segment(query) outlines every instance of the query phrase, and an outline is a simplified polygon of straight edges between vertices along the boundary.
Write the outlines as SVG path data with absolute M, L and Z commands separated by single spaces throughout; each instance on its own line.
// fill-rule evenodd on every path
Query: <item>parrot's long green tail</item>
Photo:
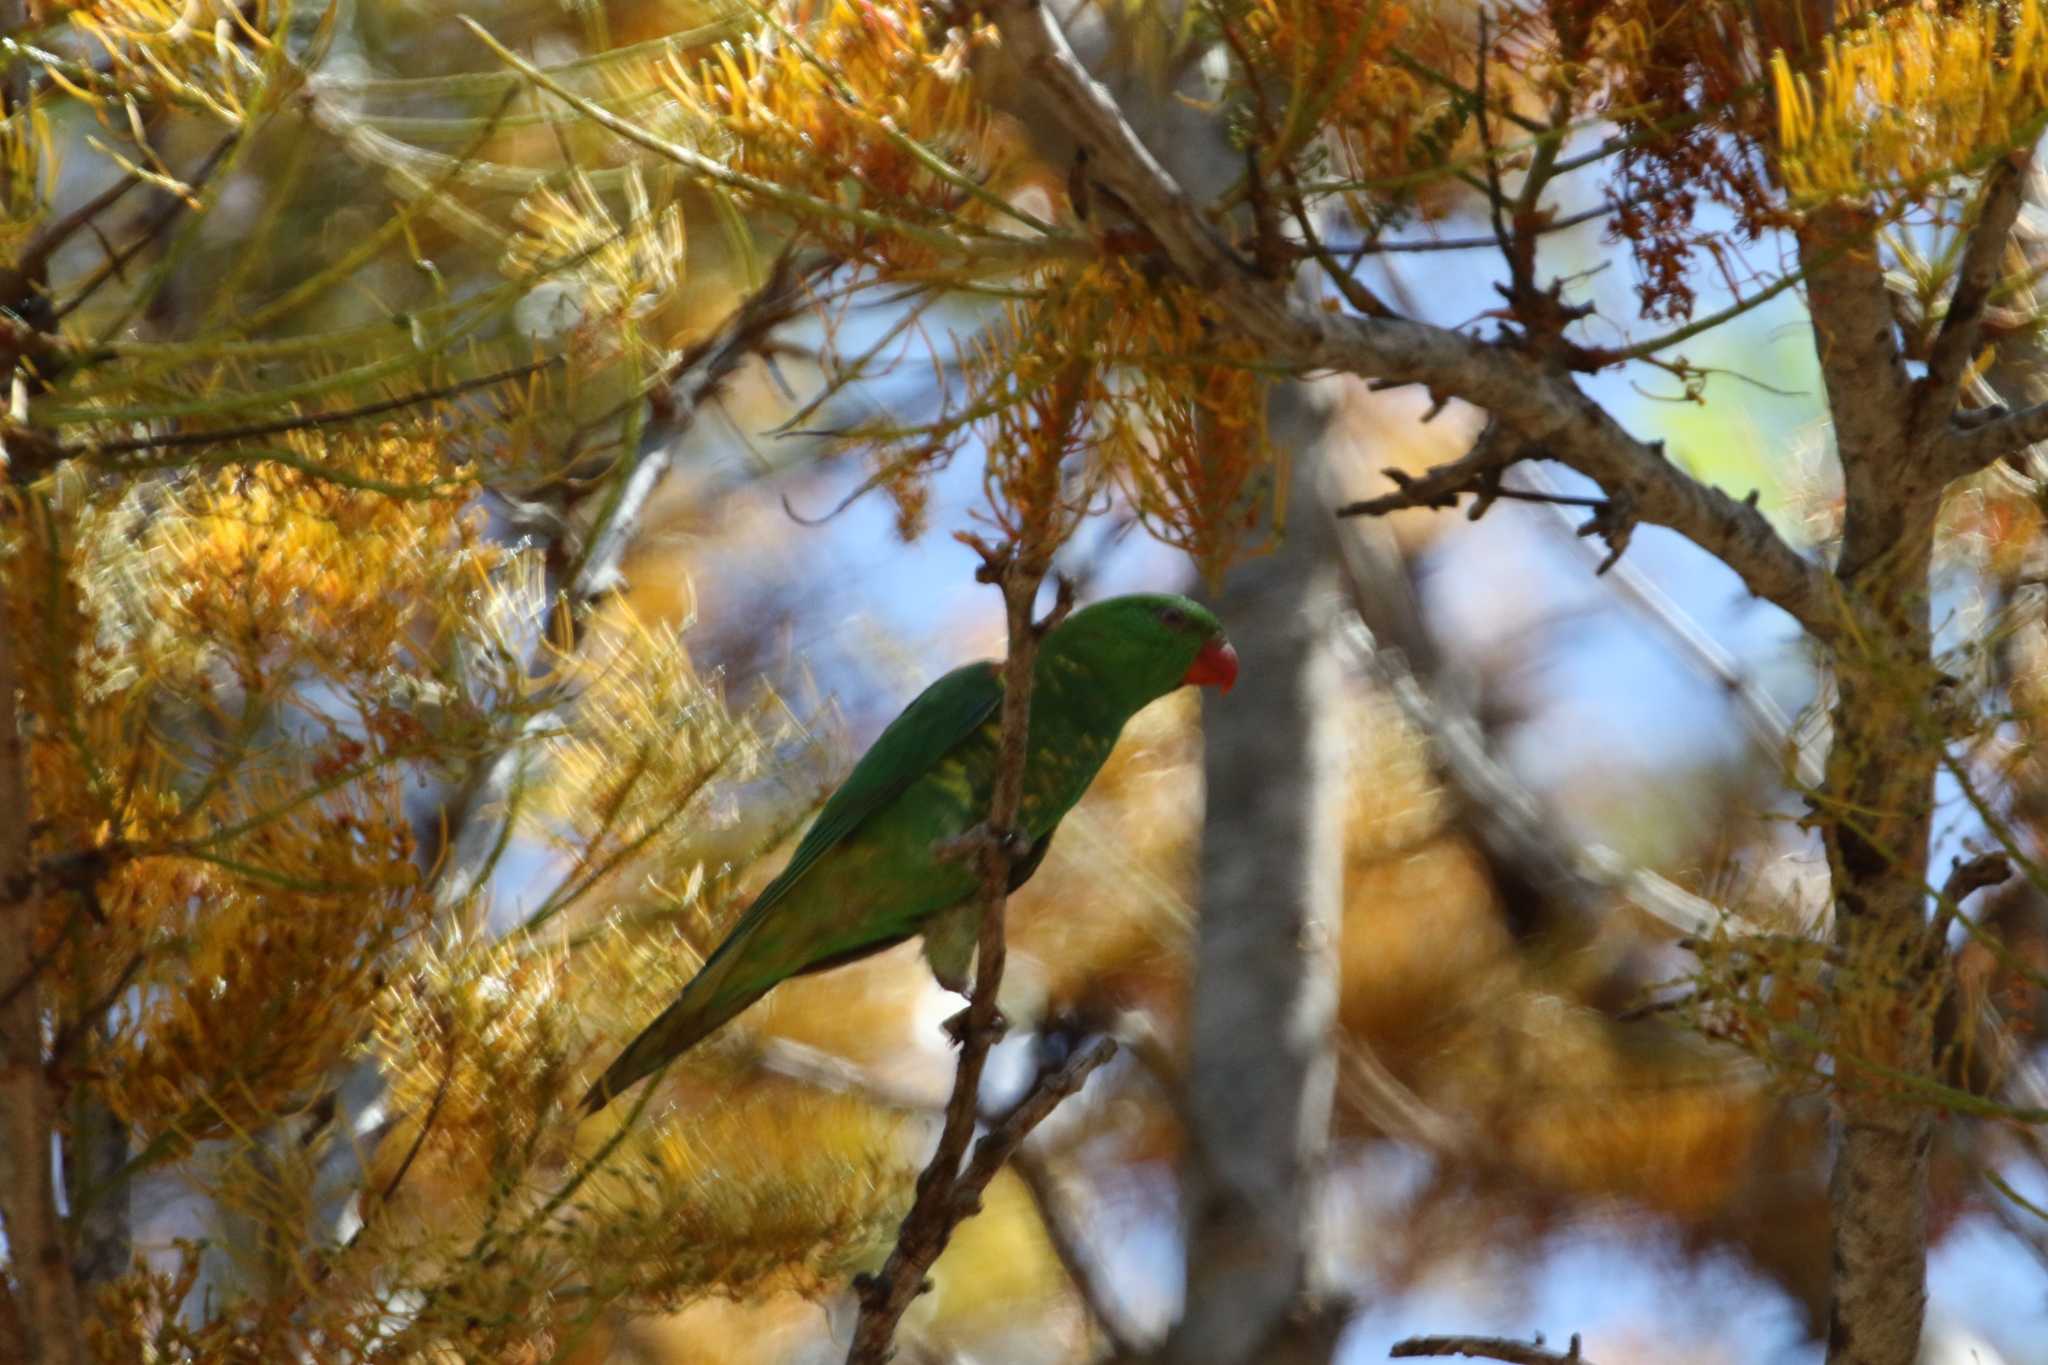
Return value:
M 697 974 L 679 996 L 655 1021 L 636 1037 L 583 1097 L 582 1108 L 594 1113 L 627 1088 L 690 1048 L 759 999 L 769 987 L 734 990 L 723 980 L 728 975 L 712 962 Z

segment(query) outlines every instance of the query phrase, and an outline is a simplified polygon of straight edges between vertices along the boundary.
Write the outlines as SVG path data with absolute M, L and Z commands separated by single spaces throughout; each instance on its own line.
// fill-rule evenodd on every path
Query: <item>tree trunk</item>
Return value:
M 17 675 L 11 625 L 0 613 L 0 989 L 8 998 L 0 1007 L 0 1218 L 4 1218 L 11 1286 L 0 1279 L 0 1294 L 13 1293 L 12 1311 L 0 1314 L 20 1337 L 27 1365 L 72 1365 L 85 1359 L 76 1287 L 57 1210 L 52 1148 L 55 1114 L 44 1072 L 41 992 L 34 955 L 36 897 L 29 864 L 30 810 L 25 751 L 17 709 Z
M 1937 453 L 1918 440 L 1914 389 L 1897 348 L 1892 307 L 1874 260 L 1869 215 L 1839 207 L 1815 213 L 1800 236 L 1811 310 L 1843 477 L 1845 527 L 1837 571 L 1852 624 L 1838 633 L 1831 656 L 1839 693 L 1825 783 L 1815 805 L 1830 865 L 1834 915 L 1829 1001 L 1838 1129 L 1830 1192 L 1834 1257 L 1828 1352 L 1829 1365 L 1912 1365 L 1919 1352 L 1925 1305 L 1926 1177 L 1933 1119 L 1925 1104 L 1884 1081 L 1883 1070 L 1922 1078 L 1933 1069 L 1932 1035 L 1942 957 L 1927 950 L 1926 887 L 1935 775 L 1946 738 L 1937 711 L 1928 596 L 1934 522 L 1942 494 Z
M 1929 532 L 1915 527 L 1916 548 L 1897 569 L 1891 649 L 1874 658 L 1838 659 L 1840 691 L 1822 815 L 1834 884 L 1836 966 L 1830 984 L 1837 1085 L 1838 1139 L 1830 1187 L 1834 1258 L 1828 1349 L 1829 1365 L 1911 1365 L 1918 1355 L 1924 1318 L 1928 1159 L 1933 1133 L 1933 1114 L 1923 1101 L 1887 1089 L 1870 1064 L 1917 1076 L 1931 1075 L 1938 973 L 1926 952 L 1926 867 L 1939 738 L 1929 732 L 1933 671 L 1930 665 L 1925 581 Z
M 1192 1149 L 1183 1184 L 1188 1216 L 1186 1308 L 1160 1356 L 1189 1365 L 1327 1355 L 1328 1345 L 1293 1331 L 1309 1286 L 1309 1257 L 1334 1084 L 1335 942 L 1341 912 L 1343 736 L 1337 730 L 1335 705 L 1342 672 L 1329 630 L 1339 585 L 1331 516 L 1318 487 L 1319 423 L 1304 389 L 1294 388 L 1275 397 L 1274 438 L 1295 452 L 1286 536 L 1277 552 L 1237 568 L 1217 604 L 1253 689 L 1204 704 L 1205 819 L 1202 838 L 1200 915 L 1186 1101 Z

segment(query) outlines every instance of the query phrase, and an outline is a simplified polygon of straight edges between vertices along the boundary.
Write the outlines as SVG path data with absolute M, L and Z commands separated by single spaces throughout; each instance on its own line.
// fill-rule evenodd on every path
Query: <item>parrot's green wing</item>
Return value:
M 1000 674 L 994 662 L 980 661 L 953 670 L 933 682 L 885 728 L 820 811 L 783 871 L 763 890 L 734 932 L 773 907 L 825 853 L 851 834 L 873 814 L 884 807 L 999 711 L 1002 694 Z
M 936 679 L 883 730 L 843 782 L 826 801 L 782 872 L 764 889 L 703 966 L 708 970 L 725 952 L 745 942 L 751 930 L 781 901 L 820 858 L 856 831 L 872 815 L 886 806 L 1000 709 L 1002 690 L 998 665 L 985 660 L 962 666 Z
M 774 980 L 733 983 L 728 979 L 769 916 L 825 855 L 850 837 L 997 713 L 1003 694 L 997 665 L 985 661 L 958 668 L 932 683 L 879 736 L 819 812 L 783 871 L 764 889 L 668 1009 L 636 1037 L 583 1098 L 584 1109 L 596 1109 L 746 1007 L 772 985 Z M 883 937 L 823 960 L 785 965 L 781 974 L 800 974 L 809 967 L 851 960 L 901 940 Z

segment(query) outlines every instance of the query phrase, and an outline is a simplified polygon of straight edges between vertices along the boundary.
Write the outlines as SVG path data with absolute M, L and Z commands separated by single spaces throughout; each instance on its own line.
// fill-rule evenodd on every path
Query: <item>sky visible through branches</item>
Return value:
M 1440 636 L 1475 666 L 1490 653 L 1520 653 L 1515 699 L 1524 708 L 1505 745 L 1518 771 L 1578 829 L 1653 865 L 1685 840 L 1684 794 L 1661 789 L 1669 774 L 1740 765 L 1753 740 L 1728 692 L 1611 584 L 1588 573 L 1598 558 L 1547 507 L 1501 505 L 1478 527 L 1450 518 L 1415 570 Z M 1805 1358 L 1797 1310 L 1775 1287 L 1726 1254 L 1700 1258 L 1637 1223 L 1603 1227 L 1596 1220 L 1563 1230 L 1534 1259 L 1504 1252 L 1498 1277 L 1419 1286 L 1370 1309 L 1346 1331 L 1345 1365 L 1384 1359 L 1387 1344 L 1456 1321 L 1476 1335 L 1567 1337 L 1578 1330 L 1594 1360 L 1701 1353 L 1764 1362 Z M 995 625 L 971 584 L 975 555 L 943 535 L 898 542 L 886 503 L 868 496 L 784 542 L 788 558 L 755 566 L 766 583 L 832 583 L 835 605 L 805 615 L 834 626 L 792 641 L 828 694 L 875 677 L 863 643 L 878 637 L 904 643 L 878 694 L 849 691 L 856 748 L 927 678 L 966 658 L 1001 652 Z M 1761 483 L 1764 504 L 1791 519 L 1822 496 L 1824 409 L 1800 305 L 1784 296 L 1681 350 L 1712 370 L 1705 406 L 1674 398 L 1669 380 L 1655 373 L 1590 376 L 1584 387 L 1633 429 L 1672 432 L 1675 458 L 1736 492 Z M 1748 595 L 1728 569 L 1672 532 L 1645 526 L 1632 543 L 1627 563 L 1672 596 L 1687 617 L 1736 656 L 1743 675 L 1797 722 L 1815 702 L 1815 678 L 1784 615 Z M 2048 1335 L 2048 1308 L 2031 1254 L 1982 1220 L 1950 1233 L 1929 1260 L 1930 1320 L 1952 1333 L 1977 1333 L 2011 1362 L 2031 1361 Z M 1104 1273 L 1135 1324 L 1161 1331 L 1177 1312 L 1180 1254 L 1170 1190 L 1105 1174 L 1085 1228 L 1120 1250 Z M 1438 321 L 1474 317 L 1494 305 L 1498 255 L 1477 251 L 1384 258 L 1373 287 L 1417 300 Z M 1094 594 L 1193 585 L 1185 560 L 1144 537 L 1094 528 L 1065 558 Z M 1545 272 L 1585 278 L 1604 315 L 1627 315 L 1634 271 L 1601 243 L 1598 223 L 1549 235 L 1541 247 Z M 1363 1219 L 1397 1218 L 1427 1159 L 1383 1146 L 1351 1189 L 1373 1202 Z M 981 494 L 973 449 L 935 483 L 930 517 L 935 526 L 965 525 Z M 1813 840 L 1786 824 L 1781 889 L 1816 906 L 1825 895 L 1825 868 Z M 1980 829 L 1948 786 L 1934 865 L 1943 867 Z M 844 470 L 809 484 L 795 512 L 816 519 L 859 485 L 858 471 Z M 1008 1045 L 991 1062 L 998 1093 L 1029 1078 L 1029 1060 Z M 1972 588 L 1966 566 L 1957 566 L 1936 614 L 1966 613 Z M 1382 399 L 1391 423 L 1413 421 L 1427 404 L 1411 389 Z M 1700 279 L 1699 315 L 1726 307 L 1735 295 L 1711 272 Z M 1455 214 L 1427 230 L 1448 238 L 1485 233 L 1483 218 Z M 958 1003 L 930 986 L 921 1021 L 934 1026 Z M 1772 273 L 1784 244 L 1768 235 L 1749 254 Z M 1349 454 L 1361 478 L 1385 462 L 1362 448 Z M 1791 450 L 1800 460 L 1773 468 L 1761 452 Z M 1561 488 L 1590 488 L 1570 472 L 1552 469 Z M 524 863 L 515 855 L 500 878 L 516 886 Z M 947 1060 L 935 1049 L 925 1062 L 939 1075 Z M 2048 1187 L 2018 1192 L 2048 1202 Z

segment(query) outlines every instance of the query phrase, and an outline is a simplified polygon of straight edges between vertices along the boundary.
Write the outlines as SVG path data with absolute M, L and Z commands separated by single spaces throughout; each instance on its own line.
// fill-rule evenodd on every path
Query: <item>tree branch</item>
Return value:
M 1728 915 L 1723 909 L 1656 874 L 1631 865 L 1617 853 L 1599 844 L 1565 837 L 1555 829 L 1539 801 L 1490 750 L 1472 714 L 1440 703 L 1409 669 L 1396 651 L 1382 648 L 1355 613 L 1338 625 L 1338 638 L 1361 670 L 1387 692 L 1409 723 L 1430 740 L 1432 754 L 1450 790 L 1457 794 L 1466 822 L 1492 858 L 1516 871 L 1546 899 L 1561 905 L 1587 906 L 1618 895 L 1689 936 L 1711 936 Z M 1362 577 L 1346 552 L 1347 581 L 1355 600 Z
M 1937 898 L 1935 912 L 1929 928 L 1929 953 L 1944 953 L 1947 931 L 1959 913 L 1962 901 L 1978 891 L 2001 885 L 2013 875 L 2011 861 L 2002 850 L 1975 855 L 1967 860 L 1957 857 L 1952 859 L 1950 873 Z
M 2030 153 L 2018 153 L 1996 160 L 1986 177 L 1977 223 L 1966 246 L 1942 325 L 1932 344 L 1927 372 L 1916 387 L 1916 420 L 1921 432 L 1936 439 L 1951 429 L 1960 387 L 1978 349 L 1986 307 L 2002 276 L 2004 255 L 2022 205 Z
M 982 1194 L 1030 1133 L 1065 1099 L 1080 1091 L 1091 1073 L 1110 1060 L 1117 1049 L 1113 1039 L 1100 1038 L 1053 1070 L 1040 1074 L 1022 1102 L 984 1134 L 964 1168 L 956 1164 L 966 1148 L 965 1137 L 949 1147 L 943 1132 L 940 1149 L 918 1182 L 918 1197 L 881 1272 L 855 1281 L 861 1307 L 847 1365 L 880 1365 L 889 1358 L 896 1325 L 909 1305 L 931 1286 L 925 1276 L 959 1224 L 979 1211 Z M 961 1109 L 959 1088 L 947 1106 L 947 1128 Z M 965 1109 L 968 1136 L 973 1130 L 974 1096 L 970 1093 Z M 940 1158 L 949 1156 L 955 1164 L 951 1171 L 940 1168 Z M 972 1037 L 964 1043 L 962 1073 Z
M 1400 319 L 1340 315 L 1294 300 L 1284 282 L 1267 280 L 1216 237 L 1190 199 L 1136 136 L 1106 91 L 1082 67 L 1046 6 L 1034 0 L 996 0 L 989 8 L 1009 49 L 1048 95 L 1047 107 L 1089 152 L 1088 173 L 1116 194 L 1158 242 L 1175 269 L 1259 344 L 1272 363 L 1299 370 L 1335 370 L 1426 386 L 1434 393 L 1455 395 L 1485 409 L 1520 439 L 1593 479 L 1633 517 L 1676 530 L 1729 564 L 1752 592 L 1784 609 L 1819 639 L 1835 637 L 1838 614 L 1825 572 L 1781 539 L 1758 510 L 1692 478 L 1665 459 L 1660 446 L 1634 439 L 1556 363 L 1436 326 Z
M 1796 234 L 1799 253 L 1808 278 L 1807 297 L 1844 486 L 1844 543 L 1838 573 L 1844 582 L 1900 544 L 1915 511 L 1931 519 L 1933 503 L 1947 477 L 1919 467 L 1914 459 L 1913 392 L 1898 342 L 1892 308 L 1877 258 L 1876 217 L 1867 207 L 1834 205 L 1815 212 Z
M 1545 1348 L 1540 1337 L 1528 1343 L 1505 1338 L 1453 1335 L 1413 1337 L 1395 1343 L 1388 1352 L 1391 1358 L 1464 1356 L 1505 1362 L 1509 1365 L 1592 1365 L 1580 1353 L 1580 1336 L 1574 1332 L 1566 1352 L 1558 1352 Z
M 1944 441 L 1945 463 L 1956 478 L 1984 469 L 2000 460 L 2014 460 L 2029 447 L 2048 440 L 2048 401 L 2012 411 L 1998 407 L 1957 414 Z
M 1117 1358 L 1136 1358 L 1138 1337 L 1098 1276 L 1072 1224 L 1056 1171 L 1047 1155 L 1027 1144 L 1015 1147 L 1008 1163 L 1032 1198 L 1050 1244 L 1082 1304 Z M 943 1113 L 951 1094 L 927 1094 L 920 1086 L 878 1076 L 844 1058 L 786 1039 L 767 1039 L 755 1060 L 765 1071 L 835 1093 L 857 1095 L 865 1101 L 894 1110 L 927 1114 Z M 999 1121 L 985 1115 L 984 1122 Z

